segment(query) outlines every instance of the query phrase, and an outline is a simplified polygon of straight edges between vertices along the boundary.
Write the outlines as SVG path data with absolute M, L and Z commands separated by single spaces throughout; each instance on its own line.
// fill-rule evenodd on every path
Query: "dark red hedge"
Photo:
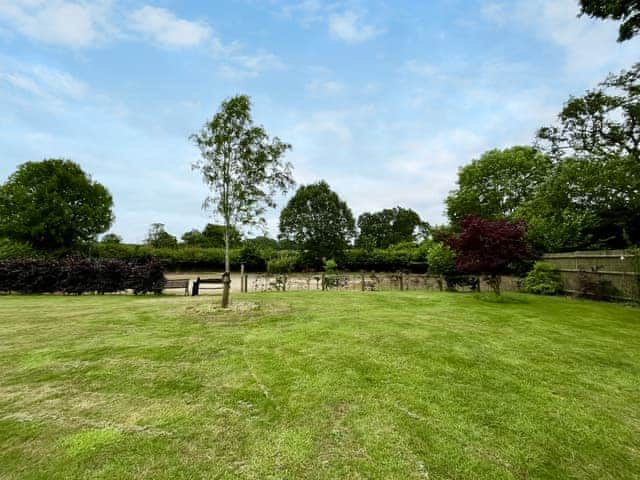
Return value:
M 61 259 L 15 259 L 0 261 L 0 292 L 37 293 L 62 293 L 69 294 L 122 292 L 130 289 L 135 294 L 152 293 L 161 293 L 166 281 L 162 264 L 153 259 L 142 262 L 132 262 L 115 259 L 105 260 L 73 256 Z

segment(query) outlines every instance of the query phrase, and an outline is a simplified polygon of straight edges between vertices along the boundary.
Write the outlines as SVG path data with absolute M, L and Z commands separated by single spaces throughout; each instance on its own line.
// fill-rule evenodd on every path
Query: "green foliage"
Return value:
M 284 252 L 276 257 L 268 261 L 267 266 L 267 272 L 271 274 L 288 274 L 294 271 L 296 267 L 298 260 L 298 256 L 292 253 L 288 252 Z
M 363 213 L 358 219 L 359 236 L 356 240 L 356 247 L 369 249 L 378 248 L 387 248 L 392 245 L 403 242 L 414 242 L 427 234 L 428 228 L 428 224 L 422 221 L 417 213 L 413 210 L 400 207 L 396 207 L 392 209 L 385 209 L 381 211 L 373 213 Z
M 446 200 L 447 213 L 452 224 L 459 225 L 466 216 L 474 215 L 489 219 L 511 218 L 518 207 L 532 196 L 538 186 L 546 177 L 551 167 L 551 160 L 531 147 L 517 146 L 503 150 L 492 150 L 485 153 L 478 159 L 460 169 L 458 175 L 458 188 L 450 193 Z
M 86 254 L 100 258 L 114 258 L 135 261 L 141 261 L 151 258 L 156 258 L 164 264 L 167 270 L 191 270 L 224 271 L 224 249 L 218 248 L 201 248 L 197 247 L 183 248 L 155 248 L 149 245 L 111 244 L 95 243 L 87 250 Z M 234 270 L 240 270 L 240 250 L 236 249 L 230 252 L 231 263 Z
M 150 228 L 148 232 L 147 238 L 145 240 L 145 244 L 155 248 L 176 248 L 178 245 L 176 237 L 166 232 L 164 224 L 160 223 L 153 223 Z
M 429 267 L 429 273 L 447 278 L 456 274 L 455 259 L 455 253 L 446 245 L 442 243 L 436 243 L 429 248 L 427 259 Z
M 323 258 L 340 258 L 355 235 L 355 223 L 352 212 L 347 205 L 329 186 L 324 180 L 314 184 L 300 187 L 281 212 L 280 219 L 280 239 L 290 242 L 302 253 L 305 263 L 316 268 L 320 266 Z
M 0 260 L 26 258 L 34 258 L 39 256 L 37 251 L 27 243 L 14 241 L 4 238 L 0 238 Z
M 417 246 L 414 243 L 409 246 L 398 246 L 387 249 L 377 249 L 369 250 L 356 248 L 350 249 L 345 251 L 341 260 L 341 265 L 344 270 L 351 271 L 358 271 L 363 270 L 367 271 L 386 272 L 408 271 L 418 273 L 425 273 L 428 267 L 427 258 L 429 245 Z
M 618 42 L 628 41 L 640 32 L 640 2 L 637 0 L 580 0 L 581 14 L 585 14 L 595 18 L 618 20 L 622 22 L 619 28 Z
M 114 233 L 108 233 L 104 235 L 103 235 L 101 239 L 100 240 L 101 243 L 113 243 L 118 244 L 122 243 L 122 238 L 118 235 Z
M 524 290 L 530 293 L 548 295 L 554 295 L 560 293 L 562 289 L 560 275 L 555 266 L 549 263 L 539 261 L 535 263 L 533 268 L 527 275 L 524 282 Z
M 9 238 L 18 242 L 27 242 L 37 249 L 50 250 L 61 248 L 70 248 L 92 240 L 111 226 L 114 217 L 111 210 L 113 204 L 112 197 L 103 185 L 94 181 L 83 171 L 79 165 L 69 160 L 57 159 L 50 159 L 39 162 L 28 162 L 21 165 L 0 188 L 0 236 Z
M 244 243 L 239 250 L 238 258 L 238 262 L 245 265 L 245 270 L 249 272 L 263 272 L 267 267 L 267 258 L 269 258 L 269 252 L 262 250 L 252 243 Z
M 337 273 L 338 266 L 337 262 L 333 259 L 329 259 L 324 261 L 324 269 L 325 273 L 329 274 L 333 274 Z
M 640 62 L 629 70 L 610 76 L 595 89 L 580 97 L 571 97 L 558 116 L 558 125 L 541 128 L 538 133 L 538 146 L 554 159 L 554 166 L 532 196 L 517 209 L 516 217 L 523 219 L 529 224 L 529 239 L 539 249 L 545 251 L 567 251 L 581 249 L 610 249 L 623 248 L 640 241 L 640 131 L 637 127 L 640 123 Z
M 224 233 L 225 235 L 225 229 L 224 225 L 219 225 L 208 223 L 202 232 L 196 229 L 184 233 L 181 238 L 184 245 L 189 246 L 194 246 L 206 248 L 224 248 L 225 244 Z M 242 236 L 240 232 L 233 225 L 229 229 L 229 238 L 230 248 L 236 248 L 241 244 Z
M 230 236 L 232 228 L 241 225 L 265 225 L 264 213 L 267 207 L 275 207 L 275 194 L 286 191 L 294 184 L 290 164 L 282 161 L 282 157 L 292 146 L 282 142 L 276 137 L 270 139 L 263 127 L 254 125 L 251 113 L 251 101 L 247 95 L 238 95 L 222 102 L 220 109 L 211 120 L 204 125 L 200 131 L 190 137 L 200 150 L 201 158 L 192 165 L 202 173 L 203 180 L 210 188 L 211 194 L 205 201 L 205 207 L 210 207 L 224 220 L 225 236 L 225 271 L 230 268 L 229 250 L 231 247 Z

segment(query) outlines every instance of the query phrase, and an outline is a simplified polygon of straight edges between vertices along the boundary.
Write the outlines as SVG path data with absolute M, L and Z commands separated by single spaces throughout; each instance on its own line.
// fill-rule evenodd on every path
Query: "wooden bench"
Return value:
M 223 278 L 217 278 L 201 279 L 199 276 L 193 284 L 192 295 L 195 296 L 199 295 L 200 290 L 224 290 L 224 285 Z
M 184 289 L 184 295 L 187 296 L 189 295 L 189 279 L 167 279 L 163 289 Z

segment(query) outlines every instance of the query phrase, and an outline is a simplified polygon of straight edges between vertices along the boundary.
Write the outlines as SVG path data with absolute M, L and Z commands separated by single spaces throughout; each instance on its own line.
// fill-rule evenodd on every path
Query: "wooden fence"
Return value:
M 636 256 L 631 252 L 623 250 L 609 250 L 607 251 L 581 251 L 566 253 L 547 254 L 543 256 L 544 261 L 553 264 L 560 273 L 564 291 L 576 294 L 583 293 L 583 284 L 586 279 L 593 282 L 609 285 L 614 293 L 612 297 L 622 300 L 640 300 L 640 281 Z

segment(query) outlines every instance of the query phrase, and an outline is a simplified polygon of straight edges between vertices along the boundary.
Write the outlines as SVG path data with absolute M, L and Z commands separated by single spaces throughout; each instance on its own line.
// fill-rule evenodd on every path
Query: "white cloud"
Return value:
M 68 73 L 46 67 L 39 65 L 30 67 L 11 72 L 0 72 L 0 79 L 10 84 L 14 87 L 35 95 L 52 100 L 57 100 L 68 99 L 79 100 L 85 97 L 89 89 L 85 83 L 75 78 Z
M 240 53 L 238 50 L 242 47 L 224 49 L 220 54 L 219 50 L 217 55 L 221 60 L 221 64 L 219 68 L 221 75 L 228 79 L 237 80 L 247 78 L 254 78 L 268 71 L 277 71 L 284 70 L 286 66 L 279 57 L 272 53 L 264 51 L 261 51 L 251 54 Z
M 58 0 L 0 0 L 0 21 L 8 25 L 27 37 L 40 42 L 74 48 L 85 48 L 93 46 L 104 38 L 107 30 L 111 29 L 107 21 L 110 8 L 109 2 L 100 1 L 87 3 Z
M 618 26 L 616 22 L 606 22 L 586 17 L 576 18 L 580 8 L 574 0 L 541 0 L 537 2 L 526 0 L 514 0 L 508 2 L 500 1 L 488 2 L 482 9 L 483 16 L 489 21 L 501 27 L 507 27 L 511 25 L 529 30 L 541 40 L 550 42 L 562 48 L 565 56 L 565 68 L 572 73 L 584 74 L 588 72 L 595 73 L 590 77 L 597 78 L 603 70 L 617 70 L 637 61 L 638 39 L 620 44 L 616 43 Z
M 362 43 L 375 37 L 384 32 L 382 30 L 363 22 L 362 16 L 352 11 L 347 11 L 343 13 L 331 15 L 329 19 L 329 30 L 332 36 L 347 43 L 353 44 Z
M 129 18 L 129 28 L 156 43 L 162 46 L 171 48 L 190 47 L 196 46 L 201 44 L 211 36 L 211 29 L 204 23 L 191 21 L 179 18 L 167 9 L 146 5 L 130 13 Z
M 337 81 L 329 80 L 314 79 L 309 82 L 306 86 L 306 90 L 313 95 L 324 96 L 333 96 L 338 95 L 343 93 L 346 89 L 345 85 Z

